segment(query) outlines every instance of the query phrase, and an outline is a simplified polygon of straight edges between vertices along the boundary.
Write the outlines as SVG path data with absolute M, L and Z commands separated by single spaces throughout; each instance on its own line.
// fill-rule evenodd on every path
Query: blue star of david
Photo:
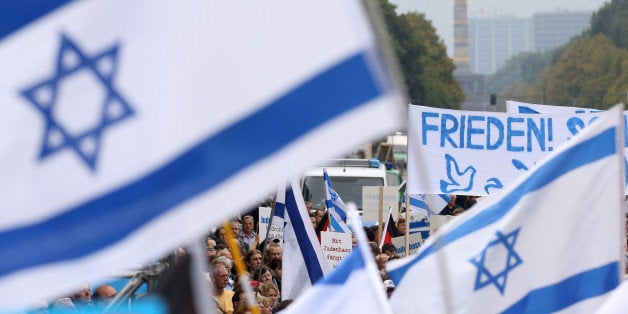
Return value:
M 338 198 L 338 194 L 334 191 L 330 191 L 330 197 L 332 201 L 336 201 Z
M 90 56 L 80 49 L 78 45 L 62 33 L 60 47 L 56 59 L 55 70 L 51 77 L 46 78 L 21 91 L 21 95 L 27 99 L 44 118 L 45 124 L 43 139 L 38 159 L 42 160 L 67 148 L 73 150 L 78 156 L 93 172 L 96 168 L 97 157 L 100 150 L 101 137 L 105 129 L 132 116 L 134 112 L 127 102 L 114 87 L 113 83 L 117 68 L 118 52 L 119 45 L 117 44 L 97 54 Z M 99 88 L 103 88 L 104 94 L 103 99 L 95 99 L 100 108 L 96 122 L 78 131 L 69 130 L 58 117 L 59 100 L 58 98 L 60 83 L 80 72 L 87 72 Z M 84 102 L 84 98 L 79 99 Z
M 514 250 L 514 246 L 519 232 L 521 228 L 519 228 L 514 231 L 506 235 L 498 231 L 496 233 L 496 237 L 488 243 L 481 253 L 469 260 L 472 264 L 476 266 L 478 270 L 476 277 L 474 291 L 482 288 L 492 283 L 499 291 L 503 295 L 505 289 L 508 273 L 521 264 L 522 260 Z M 487 268 L 485 263 L 488 258 L 494 260 L 503 260 L 502 268 L 493 272 Z M 505 257 L 502 251 L 494 249 L 498 246 L 503 246 L 506 250 Z

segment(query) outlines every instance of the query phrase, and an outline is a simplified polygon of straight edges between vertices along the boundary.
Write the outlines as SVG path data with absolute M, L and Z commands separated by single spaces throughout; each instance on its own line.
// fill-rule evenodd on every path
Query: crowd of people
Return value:
M 254 294 L 255 301 L 259 306 L 262 313 L 276 313 L 288 306 L 292 300 L 284 300 L 281 296 L 282 262 L 282 245 L 275 240 L 267 243 L 266 239 L 260 239 L 256 231 L 257 211 L 253 210 L 246 215 L 232 219 L 228 225 L 230 230 L 225 229 L 225 225 L 219 225 L 208 233 L 203 244 L 208 262 L 210 289 L 214 294 L 213 299 L 218 313 L 248 313 L 249 311 L 245 296 L 245 290 L 236 272 L 234 256 L 240 256 L 245 266 L 250 285 Z M 104 309 L 119 292 L 111 285 L 102 285 L 95 288 L 87 285 L 78 289 L 73 293 L 43 306 L 41 308 L 68 310 L 75 309 L 85 311 Z M 380 244 L 382 228 L 375 225 L 363 228 L 372 248 L 373 257 L 380 271 L 382 279 L 382 287 L 389 295 L 394 289 L 394 284 L 385 272 L 385 266 L 388 261 L 398 258 L 397 249 L 392 243 Z M 475 198 L 465 196 L 462 202 L 453 195 L 450 203 L 441 210 L 441 215 L 458 215 L 475 203 Z M 326 222 L 326 208 L 312 208 L 312 203 L 306 202 L 313 227 L 318 235 Z M 397 217 L 393 237 L 405 234 L 407 226 L 404 217 Z M 234 237 L 234 246 L 229 246 L 227 234 L 228 230 Z M 185 249 L 181 248 L 176 253 L 179 257 L 186 255 Z M 237 255 L 232 251 L 232 247 L 238 248 Z

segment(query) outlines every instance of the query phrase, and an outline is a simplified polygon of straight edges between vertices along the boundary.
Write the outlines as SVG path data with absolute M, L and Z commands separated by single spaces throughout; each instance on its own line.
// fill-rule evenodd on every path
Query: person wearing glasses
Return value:
M 215 247 L 216 245 L 216 241 L 213 238 L 209 237 L 206 240 L 205 246 L 206 252 L 207 257 L 211 257 L 217 254 Z

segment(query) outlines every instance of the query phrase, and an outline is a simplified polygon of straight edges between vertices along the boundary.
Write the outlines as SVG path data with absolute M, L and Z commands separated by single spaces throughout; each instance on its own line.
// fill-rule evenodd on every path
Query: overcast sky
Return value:
M 611 1 L 609 0 L 517 0 L 467 0 L 469 18 L 506 16 L 527 17 L 531 17 L 534 13 L 547 12 L 554 12 L 558 10 L 581 11 L 595 11 L 602 7 L 604 3 Z M 397 6 L 397 13 L 404 13 L 410 11 L 422 12 L 426 14 L 427 19 L 431 20 L 439 35 L 445 42 L 448 50 L 448 54 L 452 57 L 453 27 L 453 0 L 388 0 Z

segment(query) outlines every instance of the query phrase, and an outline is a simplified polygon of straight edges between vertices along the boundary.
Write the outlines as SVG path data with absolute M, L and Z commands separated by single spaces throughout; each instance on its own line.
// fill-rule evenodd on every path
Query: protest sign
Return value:
M 258 225 L 260 242 L 266 239 L 267 232 L 269 231 L 269 239 L 276 239 L 278 240 L 281 245 L 283 242 L 283 229 L 275 224 L 271 225 L 270 231 L 268 228 L 270 221 L 271 207 L 259 207 L 259 220 Z
M 324 256 L 327 261 L 328 265 L 334 268 L 352 251 L 352 235 L 348 233 L 321 231 L 321 245 L 323 250 Z
M 408 139 L 408 194 L 423 194 L 488 195 L 503 188 L 531 168 L 541 159 L 573 136 L 565 126 L 574 115 L 564 114 L 534 114 L 480 112 L 452 110 L 411 105 L 409 109 L 410 119 Z
M 414 233 L 409 235 L 409 249 L 410 255 L 415 254 L 418 250 L 421 245 L 422 245 L 423 241 L 421 233 Z M 397 254 L 401 257 L 406 256 L 406 251 L 405 238 L 404 236 L 400 236 L 392 239 L 392 243 L 397 249 Z
M 438 230 L 448 222 L 456 217 L 457 216 L 436 215 L 430 217 L 430 236 L 432 236 L 438 232 Z
M 392 208 L 394 213 L 393 217 L 397 216 L 399 201 L 398 188 L 391 186 L 386 187 L 378 186 L 372 186 L 370 187 L 366 186 L 362 188 L 362 205 L 363 221 L 382 221 L 382 215 L 381 211 L 385 209 Z

